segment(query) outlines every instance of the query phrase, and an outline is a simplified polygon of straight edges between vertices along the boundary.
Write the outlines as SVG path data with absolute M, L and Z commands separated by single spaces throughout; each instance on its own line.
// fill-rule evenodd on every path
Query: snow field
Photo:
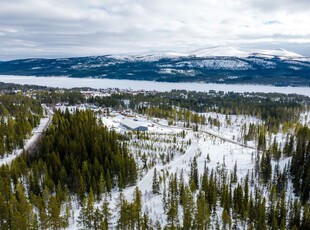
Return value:
M 122 192 L 125 198 L 129 201 L 133 200 L 135 188 L 137 186 L 141 192 L 142 198 L 143 212 L 147 212 L 153 224 L 158 220 L 163 227 L 167 222 L 163 207 L 163 192 L 164 188 L 168 188 L 169 177 L 177 173 L 178 179 L 183 171 L 184 184 L 189 183 L 190 169 L 191 162 L 195 156 L 197 161 L 198 175 L 203 173 L 205 163 L 210 172 L 212 168 L 220 179 L 220 173 L 224 170 L 228 176 L 233 172 L 235 164 L 237 163 L 237 175 L 239 183 L 243 183 L 247 173 L 251 174 L 254 169 L 257 152 L 255 149 L 256 142 L 252 141 L 247 143 L 249 147 L 242 146 L 243 142 L 242 135 L 242 128 L 245 123 L 248 129 L 250 123 L 258 125 L 263 122 L 255 117 L 240 115 L 231 115 L 227 116 L 223 114 L 211 113 L 204 113 L 206 120 L 210 117 L 219 121 L 220 126 L 215 126 L 210 124 L 199 126 L 199 131 L 195 132 L 190 128 L 184 128 L 183 124 L 179 123 L 175 126 L 168 126 L 168 121 L 163 119 L 151 119 L 136 114 L 134 118 L 148 127 L 148 132 L 139 132 L 139 137 L 121 125 L 122 119 L 133 119 L 121 115 L 117 115 L 106 117 L 100 117 L 102 123 L 109 128 L 126 135 L 130 135 L 130 139 L 128 145 L 130 151 L 136 159 L 138 170 L 138 176 L 137 185 L 126 188 L 121 191 L 114 189 L 111 193 L 107 195 L 109 201 L 112 214 L 111 226 L 115 228 L 117 223 L 118 215 L 117 205 L 119 201 L 120 192 Z M 79 204 L 73 201 L 74 221 L 70 219 L 70 224 L 69 229 L 78 229 L 77 222 L 80 210 Z M 267 138 L 267 149 L 273 141 L 274 136 L 282 148 L 285 142 L 286 134 L 278 133 Z M 156 168 L 160 183 L 160 194 L 156 195 L 152 193 L 152 185 L 154 170 Z M 288 164 L 290 158 L 283 159 L 281 158 L 278 163 L 281 171 Z M 291 197 L 294 197 L 291 183 L 288 183 L 287 200 Z M 178 212 L 179 221 L 181 221 L 183 216 L 182 209 L 179 205 Z M 220 218 L 222 212 L 222 208 L 218 207 L 216 211 L 217 216 Z M 268 198 L 268 193 L 266 188 L 262 187 L 262 193 Z M 307 122 L 307 114 L 301 117 L 302 121 Z M 271 160 L 273 170 L 278 162 Z M 103 200 L 94 206 L 96 207 L 100 206 Z M 254 179 L 254 186 L 259 182 Z M 250 187 L 250 191 L 254 191 L 254 187 Z M 236 143 L 229 142 L 228 140 L 235 141 Z M 204 132 L 207 131 L 212 134 Z
M 162 194 L 158 195 L 152 194 L 152 184 L 154 169 L 155 167 L 159 176 L 162 178 L 164 173 L 166 176 L 166 185 L 162 180 L 161 185 L 161 193 L 164 187 L 168 188 L 168 179 L 167 175 L 171 175 L 177 173 L 179 177 L 183 170 L 184 182 L 188 184 L 190 171 L 190 164 L 194 157 L 197 159 L 198 173 L 202 175 L 205 163 L 209 170 L 214 169 L 216 172 L 224 167 L 231 174 L 236 161 L 238 166 L 238 179 L 240 180 L 245 177 L 248 171 L 254 168 L 254 162 L 253 158 L 256 154 L 254 150 L 230 143 L 210 135 L 201 132 L 196 133 L 191 130 L 187 129 L 185 138 L 180 135 L 183 130 L 179 127 L 165 127 L 165 131 L 170 130 L 170 134 L 157 132 L 162 129 L 157 126 L 156 132 L 148 131 L 149 140 L 142 139 L 138 140 L 134 138 L 130 146 L 131 150 L 136 156 L 138 151 L 145 152 L 148 158 L 155 166 L 151 164 L 149 170 L 144 170 L 137 184 L 137 185 L 143 196 L 143 208 L 146 213 L 147 211 L 154 224 L 157 219 L 162 225 L 166 225 L 166 217 L 163 209 Z M 165 164 L 158 159 L 158 155 L 172 149 L 166 148 L 173 143 L 173 137 L 176 137 L 176 143 L 182 143 L 185 153 L 177 151 L 177 144 L 174 149 L 174 158 Z M 127 200 L 131 201 L 133 197 L 135 186 L 124 189 L 122 192 Z M 112 210 L 115 208 L 120 191 L 113 191 L 111 198 L 111 206 Z M 137 162 L 140 169 L 142 168 L 143 161 L 138 158 Z M 146 145 L 151 145 L 153 142 L 153 150 L 147 151 Z M 182 212 L 179 207 L 179 217 L 181 220 Z M 210 162 L 206 162 L 209 155 Z M 241 122 L 242 118 L 236 119 Z M 224 129 L 231 129 L 231 126 Z M 107 124 L 109 119 L 105 119 Z M 188 145 L 189 139 L 191 143 Z

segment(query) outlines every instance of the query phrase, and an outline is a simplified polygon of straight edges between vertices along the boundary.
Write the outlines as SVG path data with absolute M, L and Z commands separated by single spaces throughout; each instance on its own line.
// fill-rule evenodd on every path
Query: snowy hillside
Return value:
M 139 172 L 139 177 L 136 185 L 122 190 L 114 190 L 108 198 L 111 210 L 117 210 L 112 213 L 111 227 L 116 228 L 119 220 L 119 198 L 125 199 L 129 202 L 134 202 L 136 189 L 137 187 L 141 192 L 142 196 L 143 212 L 149 216 L 151 224 L 158 226 L 169 226 L 170 222 L 167 211 L 165 210 L 166 194 L 169 189 L 170 181 L 176 175 L 185 185 L 191 183 L 192 164 L 195 158 L 197 165 L 198 176 L 204 174 L 206 169 L 210 172 L 214 172 L 222 182 L 219 182 L 220 186 L 232 179 L 232 175 L 236 173 L 236 180 L 232 188 L 235 189 L 239 183 L 243 185 L 247 179 L 250 183 L 249 192 L 254 193 L 258 187 L 260 191 L 267 198 L 270 191 L 264 187 L 256 177 L 258 156 L 261 154 L 257 150 L 257 140 L 245 143 L 243 138 L 243 128 L 252 124 L 261 125 L 262 121 L 254 117 L 242 115 L 238 116 L 232 115 L 228 117 L 222 114 L 214 113 L 201 114 L 210 119 L 217 119 L 220 125 L 201 125 L 198 132 L 194 132 L 192 128 L 184 128 L 183 124 L 179 123 L 175 126 L 167 126 L 168 121 L 160 119 L 139 116 L 135 119 L 144 124 L 149 130 L 145 133 L 140 134 L 140 138 L 134 133 L 130 142 L 130 148 L 138 163 Z M 126 133 L 130 131 L 121 125 L 122 121 L 128 119 L 122 115 L 114 117 L 106 117 L 102 118 L 103 123 L 111 129 L 121 133 Z M 217 204 L 215 211 L 210 218 L 209 229 L 214 229 L 218 225 L 223 227 L 222 215 L 223 209 Z M 272 160 L 271 162 L 272 170 L 285 171 L 289 165 L 290 158 L 282 157 L 278 161 Z M 272 135 L 266 146 L 271 147 L 273 138 L 278 138 L 280 144 L 285 145 L 285 136 L 282 132 L 276 135 Z M 295 197 L 293 191 L 292 183 L 288 183 L 286 191 L 286 196 L 285 200 L 288 202 Z M 180 204 L 177 208 L 176 224 L 182 224 L 182 219 L 184 219 L 184 210 Z M 158 194 L 154 194 L 154 170 L 156 170 L 160 185 Z M 301 121 L 309 124 L 308 117 L 308 113 L 304 113 L 301 117 Z M 244 229 L 244 223 L 238 221 L 233 224 L 239 229 Z M 79 209 L 75 213 L 75 218 L 79 217 Z M 72 222 L 71 229 L 77 228 Z M 273 174 L 271 178 L 277 178 L 277 174 Z
M 216 46 L 218 47 L 213 47 L 204 49 L 200 49 L 192 51 L 186 52 L 170 52 L 166 53 L 166 55 L 177 56 L 183 56 L 208 57 L 217 56 L 217 57 L 221 56 L 232 57 L 243 57 L 243 58 L 251 56 L 276 56 L 284 58 L 284 57 L 289 58 L 302 58 L 303 56 L 294 52 L 288 51 L 284 49 L 278 49 L 270 50 L 264 49 L 260 50 L 254 49 L 253 50 L 247 49 L 243 49 L 235 47 L 227 46 Z
M 241 49 L 233 47 L 215 47 L 185 52 L 172 52 L 154 53 L 134 55 L 112 55 L 70 58 L 46 59 L 29 59 L 8 61 L 0 63 L 0 74 L 4 75 L 43 76 L 65 76 L 77 78 L 98 78 L 119 79 L 142 80 L 166 82 L 194 82 L 240 84 L 264 84 L 281 86 L 304 86 L 310 85 L 309 72 L 310 74 L 310 64 L 309 59 L 293 52 L 282 49 L 270 50 L 253 50 Z
M 12 99 L 40 98 L 42 103 L 49 103 L 48 107 L 42 104 L 48 118 L 37 119 L 37 127 L 25 137 L 30 139 L 24 147 L 28 150 L 25 154 L 5 156 L 11 152 L 9 142 L 2 142 L 1 146 L 6 148 L 4 157 L 0 161 L 0 226 L 27 229 L 31 227 L 63 229 L 227 229 L 306 229 L 310 220 L 308 172 L 310 141 L 310 125 L 309 98 L 301 95 L 271 93 L 267 94 L 261 93 L 208 92 L 182 91 L 159 92 L 151 91 L 121 91 L 113 89 L 99 90 L 53 90 L 43 88 L 37 91 L 26 91 L 24 96 L 11 94 Z M 21 120 L 17 115 L 16 119 L 2 118 L 1 127 L 11 126 Z M 4 87 L 12 93 L 19 88 L 25 90 L 24 86 L 9 85 Z M 12 137 L 6 128 L 5 140 Z M 3 102 L 7 103 L 7 95 L 3 95 Z

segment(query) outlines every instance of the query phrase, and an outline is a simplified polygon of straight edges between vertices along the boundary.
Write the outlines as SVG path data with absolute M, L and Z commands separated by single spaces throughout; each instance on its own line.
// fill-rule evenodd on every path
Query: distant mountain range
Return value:
M 176 52 L 170 52 L 161 54 L 141 55 L 113 55 L 51 59 L 25 59 L 0 62 L 0 74 L 4 75 L 49 76 L 65 76 L 77 78 L 102 78 L 119 79 L 146 80 L 168 82 L 199 82 L 222 83 L 235 83 L 266 84 L 286 86 L 310 86 L 310 58 L 282 49 L 274 50 L 259 50 L 251 51 L 229 47 L 214 47 L 209 49 L 197 50 L 188 53 Z

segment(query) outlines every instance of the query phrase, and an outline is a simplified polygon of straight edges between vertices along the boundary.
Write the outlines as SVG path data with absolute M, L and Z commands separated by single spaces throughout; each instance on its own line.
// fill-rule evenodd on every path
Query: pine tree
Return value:
M 137 186 L 135 189 L 133 205 L 133 218 L 135 223 L 135 227 L 136 229 L 140 229 L 141 227 L 142 211 L 142 207 L 141 192 L 138 188 Z
M 45 201 L 41 196 L 38 196 L 37 200 L 37 204 L 39 221 L 40 224 L 38 225 L 42 228 L 40 229 L 47 229 L 48 227 L 48 217 L 47 210 L 45 202 L 48 203 L 50 198 L 47 188 L 45 187 L 44 191 L 43 192 L 43 197 L 45 197 Z
M 110 219 L 112 214 L 111 214 L 109 206 L 109 203 L 107 199 L 107 196 L 106 196 L 103 202 L 102 207 L 102 214 L 103 222 L 101 226 L 102 226 L 101 229 L 105 230 L 109 229 L 109 221 Z
M 154 170 L 153 179 L 152 186 L 152 190 L 153 194 L 159 194 L 160 188 L 159 182 L 158 180 L 157 171 L 155 167 Z
M 307 229 L 308 226 L 309 228 L 310 224 L 310 207 L 308 203 L 305 203 L 304 207 L 303 208 L 303 212 L 301 224 L 301 229 Z
M 77 222 L 79 227 L 81 227 L 81 229 L 85 229 L 87 224 L 87 198 L 84 198 L 81 205 L 81 209 L 79 214 Z
M 100 208 L 96 208 L 93 214 L 93 221 L 92 228 L 95 229 L 104 229 L 103 226 L 103 217 L 102 212 L 98 209 Z
M 195 215 L 195 228 L 198 229 L 207 229 L 209 224 L 210 218 L 210 211 L 208 203 L 206 202 L 204 194 L 202 194 L 202 193 L 198 195 L 197 200 L 197 209 Z
M 238 181 L 237 172 L 237 162 L 236 160 L 234 167 L 232 181 L 232 183 L 236 183 Z
M 52 229 L 59 229 L 65 227 L 66 227 L 66 222 L 64 218 L 60 215 L 61 211 L 61 206 L 59 202 L 56 197 L 57 196 L 52 196 L 49 201 L 48 206 L 49 223 L 49 227 Z
M 184 189 L 182 203 L 183 207 L 183 211 L 184 215 L 183 216 L 183 229 L 191 229 L 193 224 L 193 218 L 194 208 L 195 204 L 194 203 L 193 196 L 189 187 L 186 186 Z
M 86 212 L 84 213 L 85 217 L 85 226 L 88 230 L 89 229 L 93 228 L 94 214 L 94 197 L 92 189 L 91 189 L 87 199 Z
M 9 229 L 8 223 L 9 215 L 9 209 L 7 205 L 6 204 L 5 198 L 0 191 L 0 224 L 1 228 L 0 229 Z
M 98 200 L 101 200 L 101 195 L 105 193 L 106 191 L 106 183 L 103 173 L 100 174 L 99 183 L 99 191 Z
M 256 229 L 259 230 L 265 230 L 267 229 L 266 220 L 266 204 L 265 206 L 266 202 L 264 197 L 262 201 L 260 199 L 258 206 L 257 212 Z
M 260 174 L 263 182 L 266 184 L 269 182 L 270 182 L 271 174 L 272 173 L 271 160 L 270 154 L 267 150 L 266 154 L 264 151 L 261 161 L 260 170 Z
M 120 193 L 118 200 L 119 203 L 117 205 L 119 215 L 118 216 L 117 227 L 120 229 L 125 229 L 133 227 L 130 223 L 132 221 L 131 219 L 132 209 L 131 211 L 131 206 L 125 198 L 123 194 L 124 193 Z
M 177 202 L 175 202 L 172 198 L 170 205 L 170 207 L 167 213 L 167 226 L 172 230 L 177 229 L 178 221 L 178 209 L 177 205 L 178 206 Z
M 231 219 L 229 215 L 229 214 L 225 208 L 222 213 L 222 214 L 223 230 L 227 229 L 227 224 L 229 227 L 228 229 L 232 228 L 231 227 Z
M 190 185 L 193 192 L 194 191 L 198 188 L 199 183 L 198 185 L 198 173 L 197 162 L 196 157 L 194 157 L 192 162 L 191 163 L 190 181 Z
M 106 187 L 108 192 L 110 192 L 112 188 L 112 181 L 111 177 L 110 172 L 108 169 L 107 172 L 105 179 L 106 177 Z

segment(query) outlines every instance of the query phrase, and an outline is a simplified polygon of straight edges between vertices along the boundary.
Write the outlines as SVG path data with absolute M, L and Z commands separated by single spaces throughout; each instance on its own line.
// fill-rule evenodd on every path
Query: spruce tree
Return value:
M 106 196 L 103 202 L 102 207 L 102 215 L 103 221 L 101 225 L 101 229 L 106 230 L 110 229 L 109 228 L 109 221 L 111 217 L 111 215 L 112 215 L 110 211 L 109 204 L 107 197 L 108 196 Z
M 153 194 L 159 194 L 160 190 L 159 179 L 158 181 L 157 171 L 155 167 L 154 170 L 153 177 L 152 186 L 152 190 Z

